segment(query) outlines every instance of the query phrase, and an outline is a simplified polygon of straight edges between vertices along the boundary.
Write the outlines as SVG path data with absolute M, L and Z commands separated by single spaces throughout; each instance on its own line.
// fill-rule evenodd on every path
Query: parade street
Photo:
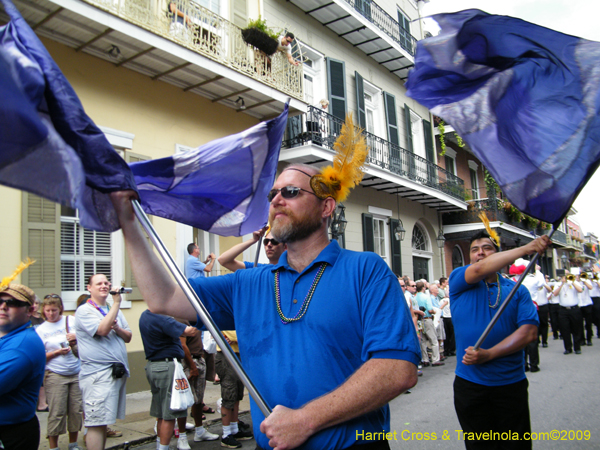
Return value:
M 576 449 L 600 449 L 600 435 L 597 405 L 600 389 L 596 376 L 600 370 L 600 340 L 594 340 L 595 345 L 591 347 L 583 346 L 581 355 L 563 355 L 564 348 L 561 340 L 553 340 L 550 336 L 549 347 L 540 349 L 540 373 L 528 373 L 532 429 L 533 433 L 550 433 L 533 442 L 533 449 L 565 450 Z M 452 389 L 456 357 L 446 359 L 446 366 L 423 368 L 424 374 L 409 394 L 404 394 L 391 402 L 391 432 L 396 434 L 396 440 L 389 441 L 392 450 L 409 449 L 422 450 L 437 449 L 452 450 L 464 449 L 464 442 L 458 439 L 459 424 L 454 410 Z M 195 443 L 190 435 L 190 444 L 193 450 L 215 450 L 220 448 L 220 441 Z M 255 440 L 242 441 L 243 449 L 254 450 L 256 446 Z M 208 428 L 211 432 L 221 434 L 221 425 L 217 423 Z M 154 450 L 155 442 L 135 448 Z M 250 423 L 250 415 L 243 415 L 242 420 Z M 509 440 L 504 448 L 511 450 Z M 555 439 L 550 441 L 550 434 Z M 175 440 L 170 444 L 174 447 Z

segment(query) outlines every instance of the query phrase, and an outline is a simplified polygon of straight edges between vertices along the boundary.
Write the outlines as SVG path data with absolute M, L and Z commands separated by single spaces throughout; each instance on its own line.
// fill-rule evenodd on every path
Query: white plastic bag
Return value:
M 208 353 L 211 354 L 215 354 L 217 351 L 217 347 L 215 339 L 213 337 L 210 332 L 206 331 L 204 331 L 202 336 L 203 346 L 204 350 Z
M 182 366 L 177 359 L 174 359 L 175 368 L 174 369 L 174 376 L 171 395 L 170 409 L 176 411 L 185 410 L 193 405 L 194 405 L 194 398 L 190 387 Z

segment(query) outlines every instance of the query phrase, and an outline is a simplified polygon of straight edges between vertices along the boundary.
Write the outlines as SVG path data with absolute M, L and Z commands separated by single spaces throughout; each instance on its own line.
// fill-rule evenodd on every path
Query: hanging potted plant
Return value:
M 266 26 L 266 20 L 262 20 L 260 16 L 255 20 L 250 20 L 247 28 L 241 30 L 243 41 L 267 54 L 271 55 L 275 53 L 279 47 L 278 36 L 279 35 Z

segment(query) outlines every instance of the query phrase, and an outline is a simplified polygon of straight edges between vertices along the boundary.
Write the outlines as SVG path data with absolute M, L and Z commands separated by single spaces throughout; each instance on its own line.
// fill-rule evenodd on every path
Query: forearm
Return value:
M 106 315 L 101 321 L 95 333 L 100 336 L 107 336 L 110 332 L 119 312 L 120 308 L 120 302 L 114 302 L 108 313 Z
M 116 331 L 117 335 L 123 339 L 125 343 L 129 343 L 131 341 L 132 337 L 132 332 L 128 330 L 122 328 L 118 328 Z
M 220 255 L 218 259 L 219 264 L 224 267 L 233 272 L 237 270 L 245 269 L 245 265 L 242 262 L 235 259 L 246 250 L 257 242 L 251 239 L 250 239 L 246 241 L 241 243 L 234 246 L 230 249 Z
M 187 365 L 190 369 L 194 367 L 194 362 L 188 347 L 187 348 L 186 342 L 186 338 L 184 337 L 180 337 L 180 341 L 182 345 L 184 352 L 184 358 L 186 362 Z
M 465 272 L 465 280 L 470 284 L 474 284 L 484 279 L 488 276 L 499 271 L 503 268 L 513 263 L 517 259 L 527 255 L 524 247 L 518 247 L 511 250 L 495 253 L 489 256 L 475 264 L 470 265 Z
M 502 341 L 489 349 L 490 355 L 490 360 L 514 353 L 523 349 L 528 344 L 537 338 L 537 328 L 535 325 L 527 324 L 520 327 L 514 332 Z
M 210 260 L 206 265 L 204 269 L 205 272 L 209 273 L 212 271 L 215 261 L 215 259 L 210 259 Z
M 173 280 L 165 267 L 152 250 L 136 220 L 131 203 L 132 192 L 112 192 L 111 198 L 117 211 L 125 240 L 127 252 L 130 259 L 133 272 L 143 297 L 152 313 L 167 314 L 191 320 L 196 320 L 196 313 L 182 291 Z

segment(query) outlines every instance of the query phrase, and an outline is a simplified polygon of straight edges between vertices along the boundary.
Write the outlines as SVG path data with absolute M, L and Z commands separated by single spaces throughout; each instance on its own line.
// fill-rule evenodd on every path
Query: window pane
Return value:
M 423 232 L 416 224 L 413 230 L 412 241 L 412 248 L 418 250 L 426 251 L 427 249 L 427 241 Z

